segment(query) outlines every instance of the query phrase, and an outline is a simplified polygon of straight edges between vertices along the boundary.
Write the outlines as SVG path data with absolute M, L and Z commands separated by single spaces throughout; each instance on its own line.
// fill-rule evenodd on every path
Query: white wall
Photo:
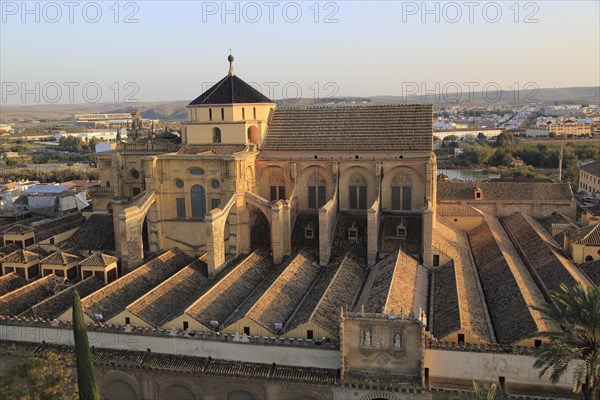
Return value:
M 499 377 L 503 376 L 507 382 L 535 385 L 551 385 L 547 373 L 542 379 L 538 375 L 538 371 L 532 367 L 536 357 L 531 356 L 501 353 L 492 353 L 442 350 L 438 349 L 426 349 L 424 368 L 429 368 L 429 376 L 431 377 L 470 381 L 474 380 L 498 382 Z M 560 387 L 571 388 L 573 383 L 572 367 L 563 376 L 556 385 Z
M 147 336 L 119 333 L 89 331 L 88 336 L 90 345 L 103 348 L 142 351 L 149 349 L 153 352 L 159 353 L 211 357 L 217 359 L 264 363 L 274 363 L 286 365 L 340 369 L 340 350 L 309 347 L 302 347 L 278 345 L 266 345 L 213 341 L 170 336 Z M 55 344 L 74 345 L 72 330 L 70 326 L 62 328 L 33 326 L 0 325 L 0 340 L 36 342 L 45 342 Z

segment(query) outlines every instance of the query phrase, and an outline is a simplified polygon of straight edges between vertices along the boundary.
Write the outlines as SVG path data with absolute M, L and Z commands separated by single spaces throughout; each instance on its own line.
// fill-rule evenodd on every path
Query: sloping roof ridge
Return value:
M 294 106 L 277 106 L 276 110 L 303 110 L 326 109 L 342 109 L 365 108 L 382 108 L 386 107 L 415 106 L 428 106 L 432 104 L 430 103 L 385 103 L 383 104 L 366 104 L 344 105 L 316 105 Z
M 358 263 L 359 258 L 355 256 L 351 253 L 348 250 L 344 255 L 340 257 L 340 261 L 336 271 L 333 277 L 332 277 L 319 300 L 315 306 L 308 319 L 311 320 L 321 305 L 325 298 L 329 290 L 333 283 L 339 275 L 346 260 L 353 262 Z M 317 277 L 313 283 L 313 286 L 311 286 L 311 290 L 314 285 L 319 277 Z M 321 273 L 325 271 L 324 267 Z M 356 292 L 354 296 L 356 298 Z M 351 307 L 354 305 L 350 305 Z
M 201 102 L 197 104 L 192 104 L 195 105 L 201 105 L 206 104 L 205 102 L 212 94 L 216 92 L 227 79 L 231 77 L 230 75 L 226 75 L 226 76 L 216 83 L 215 84 L 212 88 L 213 89 L 210 93 L 206 92 L 200 95 L 203 96 L 205 93 L 206 95 L 202 102 Z M 193 101 L 187 105 L 191 105 L 195 100 L 191 100 Z
M 417 269 L 418 267 L 418 261 L 413 257 L 402 249 L 399 249 L 395 264 L 394 265 L 394 270 L 391 277 L 389 286 L 387 291 L 386 300 L 384 304 L 382 312 L 383 312 L 387 309 L 388 303 L 390 300 L 390 294 L 397 278 L 402 278 L 398 277 L 396 273 L 399 266 L 401 267 L 401 256 L 405 256 L 410 258 L 417 262 Z M 412 312 L 412 308 L 411 310 L 407 310 L 407 315 Z M 415 275 L 416 273 L 419 271 L 415 271 Z M 401 310 L 394 311 L 397 312 Z
M 236 266 L 232 268 L 223 276 L 219 280 L 214 282 L 204 293 L 183 311 L 183 315 L 184 313 L 203 325 L 205 324 L 198 319 L 196 314 L 190 313 L 190 310 L 194 308 L 197 304 L 214 291 L 215 291 L 219 284 L 229 278 L 239 267 L 248 262 L 248 260 L 254 256 L 258 256 L 260 259 L 264 256 L 263 252 L 259 249 L 254 251 L 250 253 L 239 262 Z M 224 321 L 224 322 L 228 320 L 230 316 L 228 316 Z

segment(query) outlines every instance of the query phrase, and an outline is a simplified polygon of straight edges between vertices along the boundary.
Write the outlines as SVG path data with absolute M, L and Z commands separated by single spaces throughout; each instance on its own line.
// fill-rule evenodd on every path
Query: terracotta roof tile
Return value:
M 16 316 L 24 312 L 31 307 L 49 297 L 55 294 L 57 290 L 62 290 L 64 279 L 53 275 L 49 275 L 32 282 L 15 290 L 0 297 L 0 315 Z
M 81 257 L 78 255 L 64 252 L 60 251 L 57 251 L 40 260 L 40 264 L 55 265 L 60 265 L 58 266 L 67 265 L 74 262 L 81 261 Z
M 275 332 L 274 324 L 279 323 L 284 324 L 290 317 L 321 271 L 315 258 L 304 252 L 299 252 L 291 261 L 284 270 L 267 290 L 262 295 L 253 307 L 248 311 L 247 316 L 259 324 L 272 332 Z
M 104 253 L 96 252 L 91 255 L 83 260 L 78 264 L 81 266 L 97 266 L 104 267 L 118 261 L 118 257 L 112 256 Z
M 153 326 L 159 327 L 181 313 L 207 290 L 213 282 L 208 278 L 206 262 L 196 258 L 194 261 L 134 302 L 127 307 L 128 310 Z
M 433 106 L 429 104 L 404 104 L 402 105 L 311 107 L 303 108 L 276 108 L 269 123 L 265 140 L 262 148 L 266 151 L 392 151 L 431 151 L 433 140 Z
M 13 252 L 7 255 L 0 260 L 3 263 L 8 262 L 12 262 L 25 264 L 30 262 L 34 260 L 38 260 L 41 258 L 39 254 L 31 251 L 21 249 Z
M 10 292 L 22 286 L 26 283 L 25 279 L 13 272 L 6 275 L 0 277 L 0 296 Z
M 475 193 L 476 188 L 480 188 L 483 195 L 483 202 L 488 201 L 564 201 L 572 201 L 573 196 L 569 182 L 560 183 L 536 182 L 469 182 L 439 181 L 437 185 L 437 201 L 450 201 L 471 200 L 475 201 Z
M 191 258 L 176 248 L 166 251 L 155 258 L 82 300 L 82 306 L 85 312 L 91 317 L 95 319 L 96 314 L 102 315 L 102 320 L 107 321 L 122 311 L 130 304 L 167 279 L 188 264 L 191 260 Z
M 186 310 L 186 313 L 208 328 L 211 328 L 210 322 L 214 320 L 222 324 L 234 311 L 272 271 L 271 262 L 267 254 L 261 251 L 254 251 L 237 265 L 226 275 Z
M 92 275 L 84 280 L 79 282 L 36 304 L 20 315 L 21 317 L 40 318 L 50 320 L 57 318 L 70 308 L 72 307 L 73 301 L 73 293 L 76 289 L 82 299 L 104 286 L 104 282 L 103 282 Z

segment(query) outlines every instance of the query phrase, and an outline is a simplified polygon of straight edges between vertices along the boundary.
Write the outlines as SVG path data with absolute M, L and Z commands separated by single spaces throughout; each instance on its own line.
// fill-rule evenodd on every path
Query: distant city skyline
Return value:
M 539 88 L 600 86 L 600 3 L 596 1 L 480 2 L 287 2 L 195 2 L 191 1 L 91 2 L 21 2 L 1 1 L 0 80 L 2 84 L 1 104 L 36 104 L 59 103 L 191 100 L 223 77 L 228 71 L 227 55 L 232 47 L 235 73 L 273 99 L 301 97 L 356 96 L 400 96 L 424 92 L 479 92 L 483 89 L 522 90 L 535 86 Z

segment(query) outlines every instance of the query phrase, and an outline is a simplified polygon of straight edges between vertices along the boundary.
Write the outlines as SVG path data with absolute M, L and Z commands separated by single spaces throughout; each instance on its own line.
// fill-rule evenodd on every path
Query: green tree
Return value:
M 550 380 L 555 384 L 570 367 L 574 367 L 574 379 L 573 392 L 578 393 L 583 392 L 585 399 L 595 400 L 599 388 L 598 381 L 600 377 L 600 287 L 593 286 L 586 290 L 579 284 L 572 287 L 562 284 L 560 292 L 552 292 L 552 297 L 557 306 L 548 305 L 534 308 L 542 313 L 545 319 L 554 322 L 555 326 L 560 327 L 555 330 L 538 333 L 537 337 L 546 338 L 550 342 L 537 349 L 534 367 L 540 370 L 540 377 L 550 370 Z
M 451 400 L 499 400 L 507 398 L 500 392 L 495 384 L 488 386 L 480 386 L 473 382 L 473 392 L 467 393 L 460 396 L 451 397 Z
M 73 400 L 77 399 L 77 393 L 70 369 L 64 367 L 69 361 L 53 353 L 48 353 L 47 358 L 30 357 L 23 363 L 15 366 L 9 371 L 7 375 L 0 377 L 0 399 L 9 400 L 27 400 L 31 399 L 42 400 Z
M 497 136 L 496 141 L 496 146 L 504 148 L 508 150 L 512 150 L 516 148 L 520 142 L 520 140 L 513 134 L 505 132 L 502 132 Z
M 95 379 L 95 374 L 89 345 L 84 317 L 78 292 L 74 290 L 73 297 L 73 324 L 75 347 L 75 352 L 77 371 L 77 378 L 80 400 L 100 400 Z

